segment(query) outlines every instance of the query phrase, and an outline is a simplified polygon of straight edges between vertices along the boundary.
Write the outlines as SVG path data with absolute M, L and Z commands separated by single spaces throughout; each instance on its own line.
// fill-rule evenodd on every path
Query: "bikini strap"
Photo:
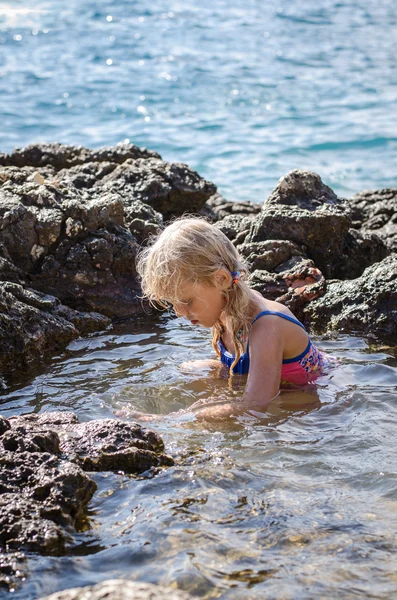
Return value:
M 284 313 L 280 312 L 267 310 L 268 311 L 263 311 L 258 314 L 253 320 L 250 326 L 251 329 L 253 327 L 252 326 L 257 320 L 263 316 L 270 315 L 275 315 L 287 320 L 298 325 L 304 329 L 306 331 L 305 327 L 304 326 L 299 320 Z

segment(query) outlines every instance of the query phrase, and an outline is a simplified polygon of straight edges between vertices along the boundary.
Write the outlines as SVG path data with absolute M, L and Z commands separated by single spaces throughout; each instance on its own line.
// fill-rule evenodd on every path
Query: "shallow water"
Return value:
M 363 338 L 343 335 L 315 338 L 319 346 L 341 359 L 339 367 L 318 382 L 317 396 L 303 391 L 299 397 L 283 396 L 274 402 L 268 414 L 257 418 L 247 415 L 214 423 L 167 417 L 146 425 L 160 433 L 177 464 L 154 475 L 136 478 L 107 473 L 92 475 L 100 487 L 89 507 L 91 529 L 78 534 L 68 556 L 59 558 L 32 556 L 30 564 L 31 574 L 25 585 L 12 595 L 19 600 L 31 600 L 59 589 L 98 582 L 114 577 L 174 585 L 200 597 L 232 599 L 391 598 L 397 595 L 397 473 L 395 463 L 397 367 L 396 348 L 377 345 Z M 166 415 L 212 394 L 232 399 L 239 394 L 238 387 L 229 391 L 227 380 L 185 373 L 178 366 L 184 361 L 210 356 L 208 332 L 190 327 L 184 320 L 161 318 L 157 324 L 127 325 L 71 343 L 65 353 L 43 365 L 32 381 L 11 384 L 2 394 L 2 414 L 6 416 L 34 411 L 74 410 L 82 420 L 113 417 L 116 409 L 132 407 L 147 412 Z
M 361 190 L 396 186 L 397 114 L 397 3 L 393 0 L 325 0 L 321 1 L 241 0 L 195 1 L 166 0 L 129 2 L 125 0 L 70 0 L 64 3 L 53 0 L 0 0 L 0 151 L 8 151 L 36 141 L 53 141 L 97 147 L 126 139 L 158 151 L 166 160 L 184 161 L 218 186 L 227 198 L 263 202 L 280 177 L 295 167 L 316 170 L 340 195 L 349 196 Z

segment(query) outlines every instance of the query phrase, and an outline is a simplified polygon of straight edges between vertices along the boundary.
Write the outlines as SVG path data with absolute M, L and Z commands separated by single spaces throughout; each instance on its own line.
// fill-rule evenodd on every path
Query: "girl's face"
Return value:
M 223 287 L 207 286 L 199 283 L 191 284 L 186 284 L 180 291 L 180 301 L 173 304 L 177 316 L 182 316 L 187 318 L 194 325 L 198 325 L 209 328 L 215 325 L 224 309 L 227 301 L 224 292 L 226 286 L 227 274 L 226 277 L 220 277 L 219 284 Z

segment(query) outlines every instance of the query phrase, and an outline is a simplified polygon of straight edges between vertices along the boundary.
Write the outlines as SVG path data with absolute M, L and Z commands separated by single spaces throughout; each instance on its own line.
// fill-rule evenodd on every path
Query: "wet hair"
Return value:
M 248 285 L 245 280 L 248 274 L 247 267 L 232 243 L 220 229 L 202 218 L 190 217 L 182 217 L 169 224 L 156 238 L 152 239 L 150 245 L 142 250 L 137 257 L 137 270 L 140 277 L 143 297 L 148 299 L 151 305 L 157 308 L 168 308 L 182 300 L 179 295 L 181 288 L 187 284 L 201 284 L 206 286 L 219 288 L 220 284 L 215 275 L 219 269 L 225 269 L 230 276 L 229 287 L 224 291 L 226 302 L 224 312 L 232 333 L 236 354 L 236 358 L 230 368 L 230 375 L 245 349 L 243 340 L 248 338 L 251 302 Z M 218 344 L 226 325 L 219 320 L 212 329 L 212 344 L 216 353 L 220 356 Z M 231 272 L 241 272 L 238 281 L 234 283 Z

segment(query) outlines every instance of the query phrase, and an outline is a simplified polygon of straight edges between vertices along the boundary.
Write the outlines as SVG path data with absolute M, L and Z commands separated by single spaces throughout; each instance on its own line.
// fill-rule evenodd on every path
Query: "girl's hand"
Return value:
M 141 421 L 151 421 L 160 420 L 164 415 L 152 414 L 145 413 L 132 409 L 123 409 L 115 411 L 114 415 L 122 418 L 124 417 L 135 418 Z

